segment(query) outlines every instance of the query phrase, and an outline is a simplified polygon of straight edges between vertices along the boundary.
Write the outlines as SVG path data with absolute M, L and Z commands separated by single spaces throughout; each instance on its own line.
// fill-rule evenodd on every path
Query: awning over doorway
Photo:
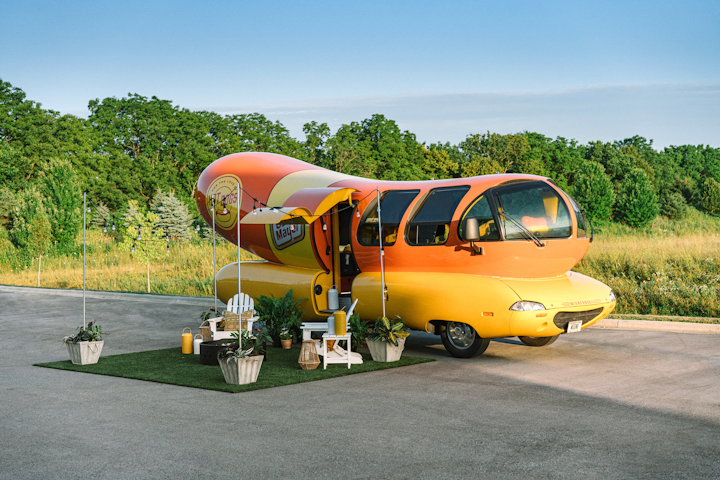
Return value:
M 309 224 L 315 221 L 337 204 L 344 201 L 350 202 L 352 193 L 357 191 L 356 189 L 339 187 L 326 187 L 322 188 L 307 188 L 297 191 L 286 200 L 281 207 L 266 207 L 255 209 L 241 220 L 241 224 L 278 224 L 282 223 Z

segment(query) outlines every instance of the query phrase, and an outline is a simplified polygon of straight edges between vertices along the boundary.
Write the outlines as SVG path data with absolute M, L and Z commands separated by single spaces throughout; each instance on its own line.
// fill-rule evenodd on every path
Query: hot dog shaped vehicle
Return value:
M 342 305 L 358 299 L 356 310 L 365 319 L 399 315 L 409 328 L 439 334 L 449 354 L 461 358 L 483 353 L 492 338 L 518 336 L 523 343 L 533 346 L 549 345 L 562 333 L 579 331 L 608 315 L 616 304 L 611 288 L 589 277 L 570 271 L 588 250 L 592 238 L 579 205 L 549 178 L 522 174 L 504 174 L 430 181 L 382 181 L 345 175 L 281 155 L 253 152 L 232 154 L 216 160 L 199 176 L 196 201 L 206 221 L 212 225 L 214 208 L 216 231 L 232 242 L 244 248 L 265 260 L 226 265 L 216 275 L 218 298 L 225 302 L 238 291 L 238 269 L 242 291 L 252 296 L 282 296 L 291 288 L 296 298 L 303 298 L 304 321 L 327 321 L 329 289 L 339 290 Z

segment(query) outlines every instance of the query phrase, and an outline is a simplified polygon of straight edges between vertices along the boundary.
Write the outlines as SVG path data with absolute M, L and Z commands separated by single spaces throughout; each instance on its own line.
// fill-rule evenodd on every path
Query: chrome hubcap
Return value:
M 456 348 L 462 349 L 469 348 L 475 340 L 476 334 L 473 328 L 465 323 L 457 322 L 448 322 L 446 328 L 447 337 Z

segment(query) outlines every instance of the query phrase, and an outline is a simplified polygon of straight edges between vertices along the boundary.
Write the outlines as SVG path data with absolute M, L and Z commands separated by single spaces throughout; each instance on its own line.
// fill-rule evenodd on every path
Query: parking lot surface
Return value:
M 466 360 L 449 357 L 437 336 L 413 331 L 403 354 L 435 357 L 437 362 L 251 392 L 234 394 L 36 367 L 31 364 L 69 359 L 61 338 L 82 324 L 82 298 L 75 293 L 25 289 L 0 290 L 0 479 L 128 478 L 375 478 L 720 478 L 720 336 L 662 332 L 589 329 L 563 336 L 550 347 L 528 348 L 515 339 L 494 340 L 484 355 Z M 196 334 L 199 313 L 212 305 L 213 300 L 114 294 L 88 294 L 87 319 L 97 319 L 106 333 L 103 355 L 179 346 L 183 327 L 191 326 Z

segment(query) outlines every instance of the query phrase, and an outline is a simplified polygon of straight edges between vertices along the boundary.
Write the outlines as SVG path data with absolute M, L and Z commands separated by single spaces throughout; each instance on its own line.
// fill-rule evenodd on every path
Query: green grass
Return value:
M 720 324 L 720 318 L 708 317 L 671 316 L 655 315 L 617 314 L 612 314 L 606 317 L 610 319 L 633 320 L 654 321 L 677 322 L 697 323 Z
M 268 348 L 268 353 L 263 362 L 257 382 L 245 385 L 234 385 L 226 384 L 220 367 L 200 364 L 200 355 L 183 355 L 180 347 L 135 353 L 106 356 L 101 356 L 97 364 L 89 365 L 73 365 L 70 360 L 57 362 L 34 364 L 36 366 L 134 379 L 184 386 L 235 393 L 319 380 L 434 361 L 434 359 L 421 357 L 403 356 L 399 361 L 390 363 L 373 362 L 368 355 L 363 355 L 363 364 L 352 365 L 349 370 L 346 365 L 332 364 L 327 366 L 327 370 L 323 370 L 322 363 L 317 369 L 306 371 L 301 369 L 298 363 L 300 348 L 285 350 L 278 348 Z

